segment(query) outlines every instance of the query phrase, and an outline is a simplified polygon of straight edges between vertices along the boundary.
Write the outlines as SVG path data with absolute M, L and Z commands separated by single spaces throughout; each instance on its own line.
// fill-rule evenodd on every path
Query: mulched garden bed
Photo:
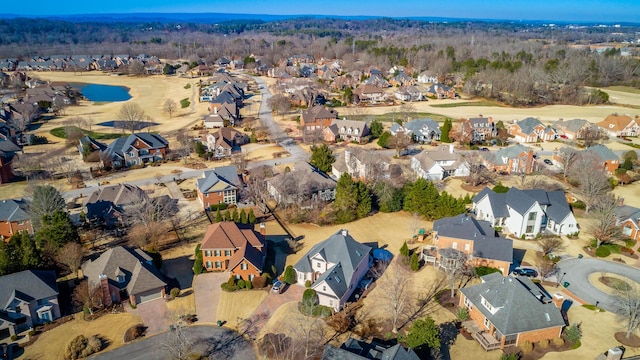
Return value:
M 614 335 L 616 340 L 625 346 L 636 348 L 640 347 L 640 337 L 637 336 L 633 334 L 631 334 L 629 338 L 626 337 L 626 333 L 624 332 L 618 332 Z

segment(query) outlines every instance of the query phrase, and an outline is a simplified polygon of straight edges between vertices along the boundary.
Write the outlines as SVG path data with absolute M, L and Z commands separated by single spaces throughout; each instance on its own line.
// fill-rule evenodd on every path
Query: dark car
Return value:
M 548 165 L 553 165 L 552 161 L 549 159 L 544 159 L 543 162 Z
M 516 269 L 512 272 L 515 274 L 520 276 L 533 277 L 537 277 L 538 275 L 537 271 L 533 269 L 527 268 L 522 268 L 520 269 Z
M 478 150 L 482 151 L 488 151 L 490 150 L 486 147 L 483 147 Z

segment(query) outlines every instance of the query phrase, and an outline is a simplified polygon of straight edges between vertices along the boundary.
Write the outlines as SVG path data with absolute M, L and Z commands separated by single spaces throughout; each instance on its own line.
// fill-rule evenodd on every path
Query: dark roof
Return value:
M 215 186 L 215 191 L 220 191 L 232 189 L 238 189 L 242 187 L 242 183 L 238 175 L 237 168 L 235 165 L 229 165 L 227 166 L 217 167 L 213 169 L 205 171 L 202 178 L 197 179 L 196 184 L 197 187 L 200 192 L 205 193 L 209 192 Z
M 349 234 L 347 230 L 340 230 L 325 240 L 312 247 L 294 266 L 297 271 L 306 272 L 312 272 L 311 258 L 318 254 L 328 262 L 335 265 L 323 273 L 321 277 L 317 279 L 315 283 L 326 282 L 340 299 L 345 294 L 352 279 L 355 270 L 363 258 L 368 257 L 372 248 L 364 244 L 358 242 Z
M 402 345 L 398 344 L 392 346 L 380 344 L 374 341 L 370 343 L 352 338 L 349 338 L 339 349 L 330 345 L 325 346 L 322 357 L 323 360 L 351 360 L 368 359 L 391 360 L 419 360 L 419 358 L 413 349 L 405 349 Z
M 10 199 L 6 200 L 0 200 L 0 221 L 21 221 L 31 219 L 27 212 L 28 204 L 23 200 L 17 200 Z
M 93 283 L 98 284 L 100 275 L 106 275 L 110 284 L 121 289 L 126 289 L 130 295 L 134 295 L 166 286 L 162 276 L 152 263 L 150 256 L 140 249 L 135 249 L 128 247 L 118 246 L 104 252 L 95 260 L 86 262 L 81 266 L 85 276 Z M 124 282 L 118 282 L 118 275 L 125 276 Z
M 513 241 L 496 235 L 495 230 L 491 227 L 489 222 L 476 219 L 466 214 L 462 214 L 457 216 L 453 217 L 439 219 L 434 222 L 433 229 L 438 235 L 453 238 L 474 241 L 474 256 L 482 258 L 513 262 Z
M 548 217 L 554 221 L 560 223 L 571 213 L 571 209 L 567 202 L 566 197 L 563 191 L 553 191 L 549 192 L 539 189 L 522 190 L 512 187 L 505 193 L 496 193 L 492 190 L 488 188 L 483 189 L 479 194 L 474 197 L 472 201 L 476 203 L 480 202 L 484 197 L 488 196 L 494 217 L 509 217 L 508 207 L 510 207 L 515 211 L 522 215 L 526 213 L 536 202 L 542 207 Z
M 518 157 L 523 153 L 527 153 L 533 150 L 519 144 L 513 146 L 502 148 L 495 152 L 485 152 L 484 158 L 492 164 L 499 165 L 505 165 L 508 163 L 508 159 L 512 159 Z
M 132 145 L 136 140 L 140 140 L 149 145 L 149 148 L 156 149 L 164 148 L 168 146 L 168 141 L 158 134 L 146 133 L 137 133 L 126 136 L 120 137 L 108 145 L 105 151 L 110 156 L 117 155 L 122 158 L 124 157 L 124 153 L 128 151 Z
M 86 215 L 88 219 L 100 217 L 107 219 L 109 214 L 114 210 L 121 212 L 124 206 L 139 202 L 148 198 L 147 194 L 135 185 L 125 184 L 117 184 L 102 187 L 97 191 L 93 192 L 87 199 L 85 203 L 86 211 Z
M 320 105 L 316 105 L 311 108 L 307 110 L 302 110 L 302 117 L 303 123 L 312 123 L 319 119 L 330 119 L 328 118 L 334 119 L 338 117 L 338 113 L 333 109 L 329 109 L 324 106 Z
M 56 281 L 56 275 L 54 271 L 44 270 L 26 270 L 19 272 L 2 276 L 0 278 L 0 305 L 0 311 L 5 309 L 13 297 L 18 297 L 28 302 L 32 300 L 42 299 L 58 295 L 58 287 Z
M 547 126 L 543 124 L 540 120 L 530 117 L 528 117 L 522 120 L 521 120 L 516 123 L 520 128 L 522 133 L 526 134 L 530 134 L 534 132 L 534 128 L 538 126 L 543 126 L 546 130 Z
M 529 278 L 508 276 L 505 278 L 492 274 L 481 278 L 481 284 L 459 289 L 474 305 L 503 335 L 508 335 L 565 325 L 562 315 L 545 290 L 534 283 Z M 493 315 L 482 303 L 482 297 L 495 309 Z
M 0 139 L 0 156 L 5 157 L 13 157 L 14 153 L 22 151 L 22 149 L 17 145 L 10 141 L 4 139 Z
M 640 217 L 640 208 L 638 208 L 626 205 L 622 205 L 615 208 L 615 214 L 618 221 L 623 221 L 629 219 L 633 219 L 634 223 L 639 221 Z

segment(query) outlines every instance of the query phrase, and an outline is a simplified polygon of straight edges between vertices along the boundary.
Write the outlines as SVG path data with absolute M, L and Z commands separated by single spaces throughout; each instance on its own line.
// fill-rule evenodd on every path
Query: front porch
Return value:
M 471 333 L 471 336 L 487 351 L 497 350 L 501 348 L 501 342 L 492 335 L 486 330 L 481 329 L 473 320 L 468 320 L 464 322 L 463 321 L 462 326 L 467 332 Z

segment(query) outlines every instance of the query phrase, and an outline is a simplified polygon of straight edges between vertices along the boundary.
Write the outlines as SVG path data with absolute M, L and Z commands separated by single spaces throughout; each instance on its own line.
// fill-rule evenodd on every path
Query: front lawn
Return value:
M 66 139 L 67 137 L 67 129 L 70 128 L 77 131 L 80 131 L 82 134 L 87 135 L 94 139 L 98 140 L 102 140 L 115 139 L 123 135 L 120 134 L 110 133 L 103 133 L 86 130 L 75 126 L 71 126 L 67 127 L 59 127 L 55 128 L 50 131 L 51 135 L 59 138 Z

